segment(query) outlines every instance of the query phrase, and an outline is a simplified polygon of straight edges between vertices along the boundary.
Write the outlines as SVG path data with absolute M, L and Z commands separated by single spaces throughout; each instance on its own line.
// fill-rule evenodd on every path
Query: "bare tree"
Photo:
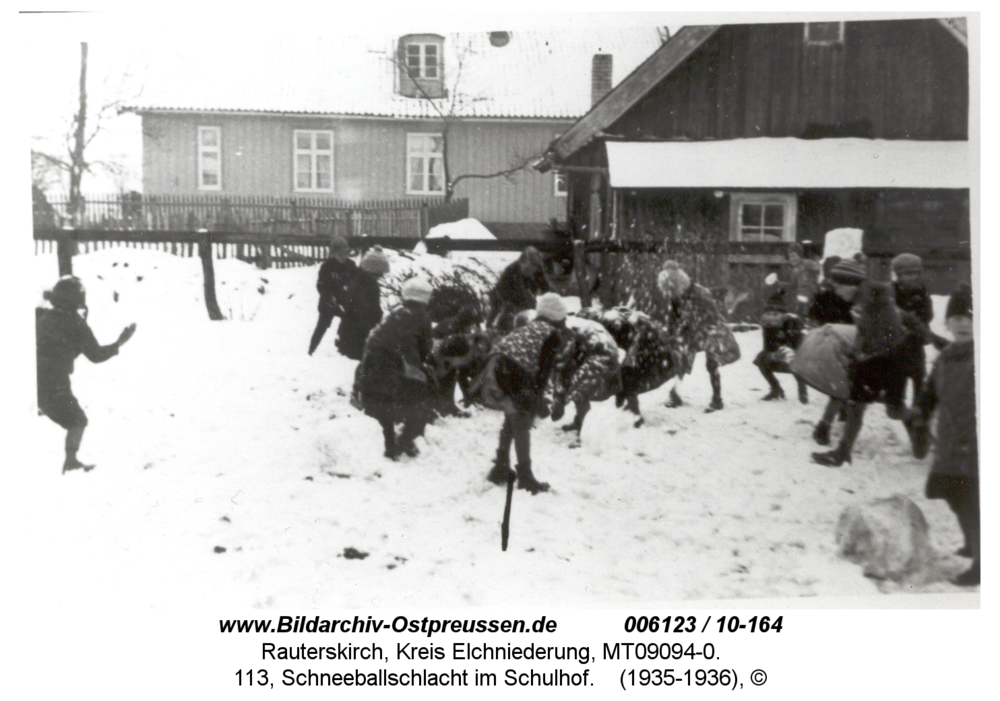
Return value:
M 505 168 L 479 173 L 472 172 L 455 175 L 452 168 L 450 154 L 450 136 L 455 126 L 467 118 L 467 109 L 490 98 L 461 90 L 462 76 L 467 60 L 475 53 L 469 45 L 457 48 L 451 89 L 445 90 L 442 96 L 433 95 L 408 62 L 401 46 L 393 53 L 391 61 L 396 68 L 406 74 L 415 87 L 420 99 L 428 102 L 442 124 L 442 156 L 445 202 L 450 202 L 454 197 L 456 185 L 463 180 L 505 178 L 509 180 L 519 172 L 528 170 L 541 157 L 547 144 L 539 147 L 536 151 L 512 153 Z
M 81 42 L 78 106 L 73 116 L 71 129 L 65 134 L 63 147 L 53 150 L 43 147 L 32 149 L 32 164 L 33 182 L 43 190 L 57 177 L 68 176 L 70 201 L 69 212 L 74 226 L 82 226 L 86 205 L 82 192 L 84 173 L 92 173 L 98 168 L 113 176 L 124 177 L 128 169 L 114 161 L 88 158 L 88 148 L 97 137 L 106 130 L 110 120 L 121 114 L 127 100 L 120 95 L 101 104 L 99 108 L 92 111 L 88 101 L 88 42 Z

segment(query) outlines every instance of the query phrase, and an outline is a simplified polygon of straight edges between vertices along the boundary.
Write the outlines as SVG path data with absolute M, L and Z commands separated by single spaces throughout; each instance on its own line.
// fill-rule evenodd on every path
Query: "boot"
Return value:
M 67 459 L 64 463 L 62 473 L 64 474 L 69 471 L 81 469 L 85 472 L 89 472 L 96 466 L 92 464 L 85 464 L 74 458 L 72 459 Z
M 499 486 L 506 485 L 511 470 L 510 468 L 509 457 L 505 457 L 498 454 L 494 461 L 494 464 L 487 476 L 487 480 Z
M 766 395 L 761 398 L 761 401 L 783 400 L 785 399 L 785 395 L 783 391 L 780 387 L 772 387 L 770 391 Z
M 823 446 L 829 445 L 830 441 L 830 429 L 831 427 L 829 423 L 824 421 L 819 421 L 813 431 L 813 438 L 816 443 Z
M 798 385 L 798 399 L 801 404 L 808 404 L 809 401 L 808 396 L 808 392 L 807 385 L 800 382 Z
M 683 402 L 677 393 L 675 388 L 673 388 L 670 390 L 668 402 L 664 405 L 669 408 L 674 408 L 682 406 Z
M 723 409 L 724 405 L 722 399 L 718 396 L 714 396 L 709 406 L 705 411 L 705 413 L 711 413 L 715 411 Z
M 913 455 L 918 459 L 922 459 L 926 457 L 930 448 L 930 434 L 929 427 L 926 420 L 921 416 L 912 416 L 903 423 L 910 437 Z
M 523 463 L 519 463 L 516 468 L 518 483 L 517 485 L 519 489 L 524 489 L 529 491 L 534 495 L 540 492 L 548 492 L 550 485 L 547 483 L 537 481 L 532 472 L 530 461 Z
M 813 461 L 821 465 L 832 467 L 840 467 L 844 462 L 851 463 L 852 461 L 849 449 L 842 443 L 834 450 L 823 453 L 812 453 L 812 457 Z
M 972 566 L 964 572 L 956 576 L 950 580 L 953 584 L 960 586 L 979 586 L 981 579 L 980 562 L 974 561 Z

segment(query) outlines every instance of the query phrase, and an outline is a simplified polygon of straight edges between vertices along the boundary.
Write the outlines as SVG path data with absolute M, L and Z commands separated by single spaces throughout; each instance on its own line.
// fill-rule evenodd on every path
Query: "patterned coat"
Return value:
M 681 360 L 677 368 L 679 376 L 683 377 L 693 369 L 694 359 L 698 352 L 704 352 L 720 365 L 727 365 L 741 358 L 739 346 L 732 333 L 725 324 L 725 320 L 720 311 L 710 291 L 704 287 L 692 282 L 687 291 L 677 299 L 672 300 L 667 323 L 673 348 L 679 352 Z
M 610 334 L 615 342 L 625 353 L 621 363 L 622 393 L 627 396 L 640 394 L 657 388 L 675 376 L 675 371 L 682 358 L 673 346 L 670 336 L 665 326 L 644 313 L 624 307 L 618 307 L 609 310 L 583 309 L 576 313 L 578 317 L 599 322 Z
M 612 336 L 600 322 L 578 316 L 568 316 L 565 324 L 572 334 L 572 340 L 566 352 L 561 357 L 561 362 L 553 374 L 556 398 L 565 402 L 594 401 L 604 401 L 615 393 L 620 387 L 620 349 Z

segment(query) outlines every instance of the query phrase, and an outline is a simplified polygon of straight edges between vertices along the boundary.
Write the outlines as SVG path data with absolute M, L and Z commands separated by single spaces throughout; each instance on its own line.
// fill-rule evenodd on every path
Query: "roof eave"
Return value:
M 677 34 L 664 44 L 596 104 L 568 130 L 551 144 L 542 161 L 537 168 L 544 171 L 563 161 L 588 143 L 607 127 L 631 108 L 657 84 L 670 74 L 719 29 L 721 25 L 684 26 Z

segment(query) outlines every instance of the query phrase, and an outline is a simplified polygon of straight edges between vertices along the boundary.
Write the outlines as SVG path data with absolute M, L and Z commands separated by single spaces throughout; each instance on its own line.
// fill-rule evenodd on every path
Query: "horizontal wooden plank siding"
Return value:
M 353 201 L 364 199 L 411 198 L 406 192 L 406 146 L 408 133 L 442 133 L 441 121 L 368 120 L 359 118 L 297 117 L 246 115 L 180 115 L 146 114 L 143 118 L 143 189 L 148 194 L 197 194 L 197 184 L 197 127 L 214 126 L 221 128 L 222 158 L 222 189 L 217 193 L 233 195 L 285 196 L 305 195 Z M 522 122 L 510 121 L 458 121 L 449 136 L 450 161 L 453 175 L 493 173 L 508 168 L 515 159 L 540 152 L 572 121 Z M 455 197 L 469 199 L 469 215 L 484 222 L 543 223 L 553 217 L 565 218 L 565 198 L 554 196 L 553 174 L 526 170 L 506 178 L 466 179 L 457 185 Z M 328 130 L 334 133 L 334 181 L 331 193 L 297 193 L 294 188 L 293 134 L 296 129 Z
M 843 43 L 806 45 L 803 24 L 724 25 L 689 58 L 607 131 L 629 138 L 727 139 L 731 138 L 803 136 L 810 127 L 831 128 L 863 122 L 870 138 L 968 139 L 968 51 L 935 20 L 846 22 Z

